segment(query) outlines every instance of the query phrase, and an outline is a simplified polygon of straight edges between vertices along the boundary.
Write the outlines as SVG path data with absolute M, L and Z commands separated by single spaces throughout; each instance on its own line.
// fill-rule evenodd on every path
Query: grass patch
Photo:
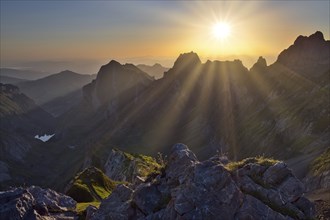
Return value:
M 247 164 L 252 163 L 259 164 L 259 165 L 268 167 L 273 165 L 279 161 L 272 158 L 267 158 L 262 156 L 258 156 L 256 157 L 252 157 L 244 159 L 240 161 L 231 162 L 226 165 L 225 168 L 230 171 L 234 171 L 243 167 Z
M 312 163 L 312 171 L 314 175 L 318 175 L 325 171 L 330 170 L 330 148 L 328 148 L 325 152 L 315 159 Z
M 131 153 L 124 152 L 118 149 L 114 148 L 115 152 L 116 151 L 122 152 L 126 159 L 125 164 L 126 169 L 122 172 L 128 172 L 127 175 L 130 176 L 129 172 L 133 172 L 133 170 L 129 170 L 129 168 L 132 162 L 134 162 L 134 166 L 136 167 L 137 175 L 141 177 L 147 177 L 155 173 L 160 173 L 161 168 L 162 170 L 163 165 L 159 164 L 155 158 L 141 154 Z
M 89 202 L 77 203 L 76 210 L 78 214 L 83 213 L 89 205 L 94 206 L 98 208 L 99 208 L 100 204 L 100 202 L 96 201 L 98 202 Z
M 73 181 L 72 185 L 68 191 L 67 190 L 67 195 L 71 196 L 74 199 L 78 202 L 98 202 L 105 198 L 109 196 L 114 188 L 120 183 L 113 181 L 108 177 L 100 170 L 94 167 L 90 167 L 81 172 L 77 174 Z
M 76 211 L 78 215 L 78 220 L 85 220 L 86 218 L 86 211 L 87 207 L 91 205 L 91 206 L 95 206 L 95 207 L 99 208 L 100 204 L 100 202 L 98 201 L 96 202 L 89 202 L 77 203 L 76 210 Z

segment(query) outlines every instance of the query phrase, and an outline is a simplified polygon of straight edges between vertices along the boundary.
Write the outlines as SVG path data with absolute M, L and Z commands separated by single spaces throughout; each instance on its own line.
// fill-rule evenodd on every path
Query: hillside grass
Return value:
M 240 161 L 236 161 L 228 163 L 225 167 L 226 169 L 230 171 L 234 171 L 243 167 L 247 164 L 252 163 L 254 163 L 259 164 L 259 165 L 268 167 L 271 166 L 275 164 L 280 161 L 271 158 L 267 158 L 263 156 L 258 156 L 256 157 L 252 157 L 244 159 Z
M 98 202 L 104 199 L 110 195 L 112 191 L 120 182 L 113 181 L 108 177 L 100 170 L 94 167 L 90 167 L 79 173 L 78 173 L 73 181 L 72 185 L 68 191 L 67 190 L 67 195 L 71 196 L 74 199 L 79 203 L 94 202 Z
M 325 152 L 315 159 L 312 163 L 312 171 L 314 175 L 318 175 L 325 171 L 326 171 L 330 170 L 330 148 L 328 148 Z

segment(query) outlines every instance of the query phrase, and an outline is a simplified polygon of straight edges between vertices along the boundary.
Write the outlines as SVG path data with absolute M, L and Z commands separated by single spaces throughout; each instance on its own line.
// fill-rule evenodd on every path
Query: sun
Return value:
M 227 23 L 221 22 L 223 23 L 217 23 L 213 25 L 212 32 L 214 37 L 218 39 L 223 39 L 227 38 L 230 34 L 231 32 L 231 28 L 229 24 Z

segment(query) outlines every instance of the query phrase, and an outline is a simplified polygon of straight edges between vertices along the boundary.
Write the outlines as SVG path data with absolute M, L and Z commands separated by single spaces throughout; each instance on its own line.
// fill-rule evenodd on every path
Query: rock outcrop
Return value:
M 280 162 L 257 163 L 253 160 L 247 160 L 237 166 L 226 166 L 213 158 L 202 162 L 198 161 L 195 155 L 184 144 L 176 144 L 172 149 L 166 169 L 156 177 L 138 185 L 120 185 L 116 187 L 111 195 L 101 203 L 99 210 L 92 214 L 91 219 L 97 220 L 104 219 L 216 219 L 306 219 L 314 216 L 314 205 L 303 196 L 304 189 L 302 183 L 295 177 L 284 163 Z
M 4 192 L 0 192 L 0 219 L 8 219 L 12 220 L 31 219 L 41 220 L 48 219 L 78 219 L 74 211 L 76 207 L 76 201 L 69 197 L 65 195 L 61 194 L 49 189 L 43 189 L 36 186 L 32 186 L 28 188 L 18 188 Z
M 134 155 L 115 149 L 113 149 L 110 153 L 108 157 L 104 166 L 105 174 L 113 180 L 118 181 L 125 181 L 133 183 L 139 179 L 146 179 L 149 174 L 160 170 L 160 164 L 158 164 L 154 158 L 148 156 L 142 155 Z
M 257 72 L 264 73 L 266 72 L 267 64 L 266 59 L 261 56 L 260 56 L 255 64 L 251 67 L 250 72 Z

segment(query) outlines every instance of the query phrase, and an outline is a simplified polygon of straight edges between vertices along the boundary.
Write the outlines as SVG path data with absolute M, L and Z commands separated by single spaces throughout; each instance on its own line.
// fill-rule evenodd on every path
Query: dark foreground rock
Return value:
M 99 210 L 92 214 L 91 219 L 97 220 L 102 219 L 120 220 L 125 219 L 145 219 L 149 220 L 164 219 L 251 219 L 268 219 L 307 219 L 314 217 L 314 205 L 303 196 L 304 188 L 302 184 L 292 173 L 283 162 L 274 162 L 274 164 L 267 164 L 257 163 L 252 160 L 234 168 L 229 168 L 217 160 L 212 159 L 201 162 L 197 160 L 196 156 L 183 144 L 176 144 L 172 149 L 166 169 L 156 177 L 138 185 L 120 185 L 116 187 L 111 195 L 101 203 Z
M 77 219 L 77 216 L 74 211 L 76 207 L 76 202 L 72 198 L 49 189 L 43 189 L 36 186 L 32 186 L 26 189 L 22 188 L 15 188 L 15 189 L 3 192 L 0 192 L 0 219 L 16 220 L 23 219 L 29 220 L 32 219 L 40 220 L 47 219 L 64 219 L 68 220 L 73 219 Z

